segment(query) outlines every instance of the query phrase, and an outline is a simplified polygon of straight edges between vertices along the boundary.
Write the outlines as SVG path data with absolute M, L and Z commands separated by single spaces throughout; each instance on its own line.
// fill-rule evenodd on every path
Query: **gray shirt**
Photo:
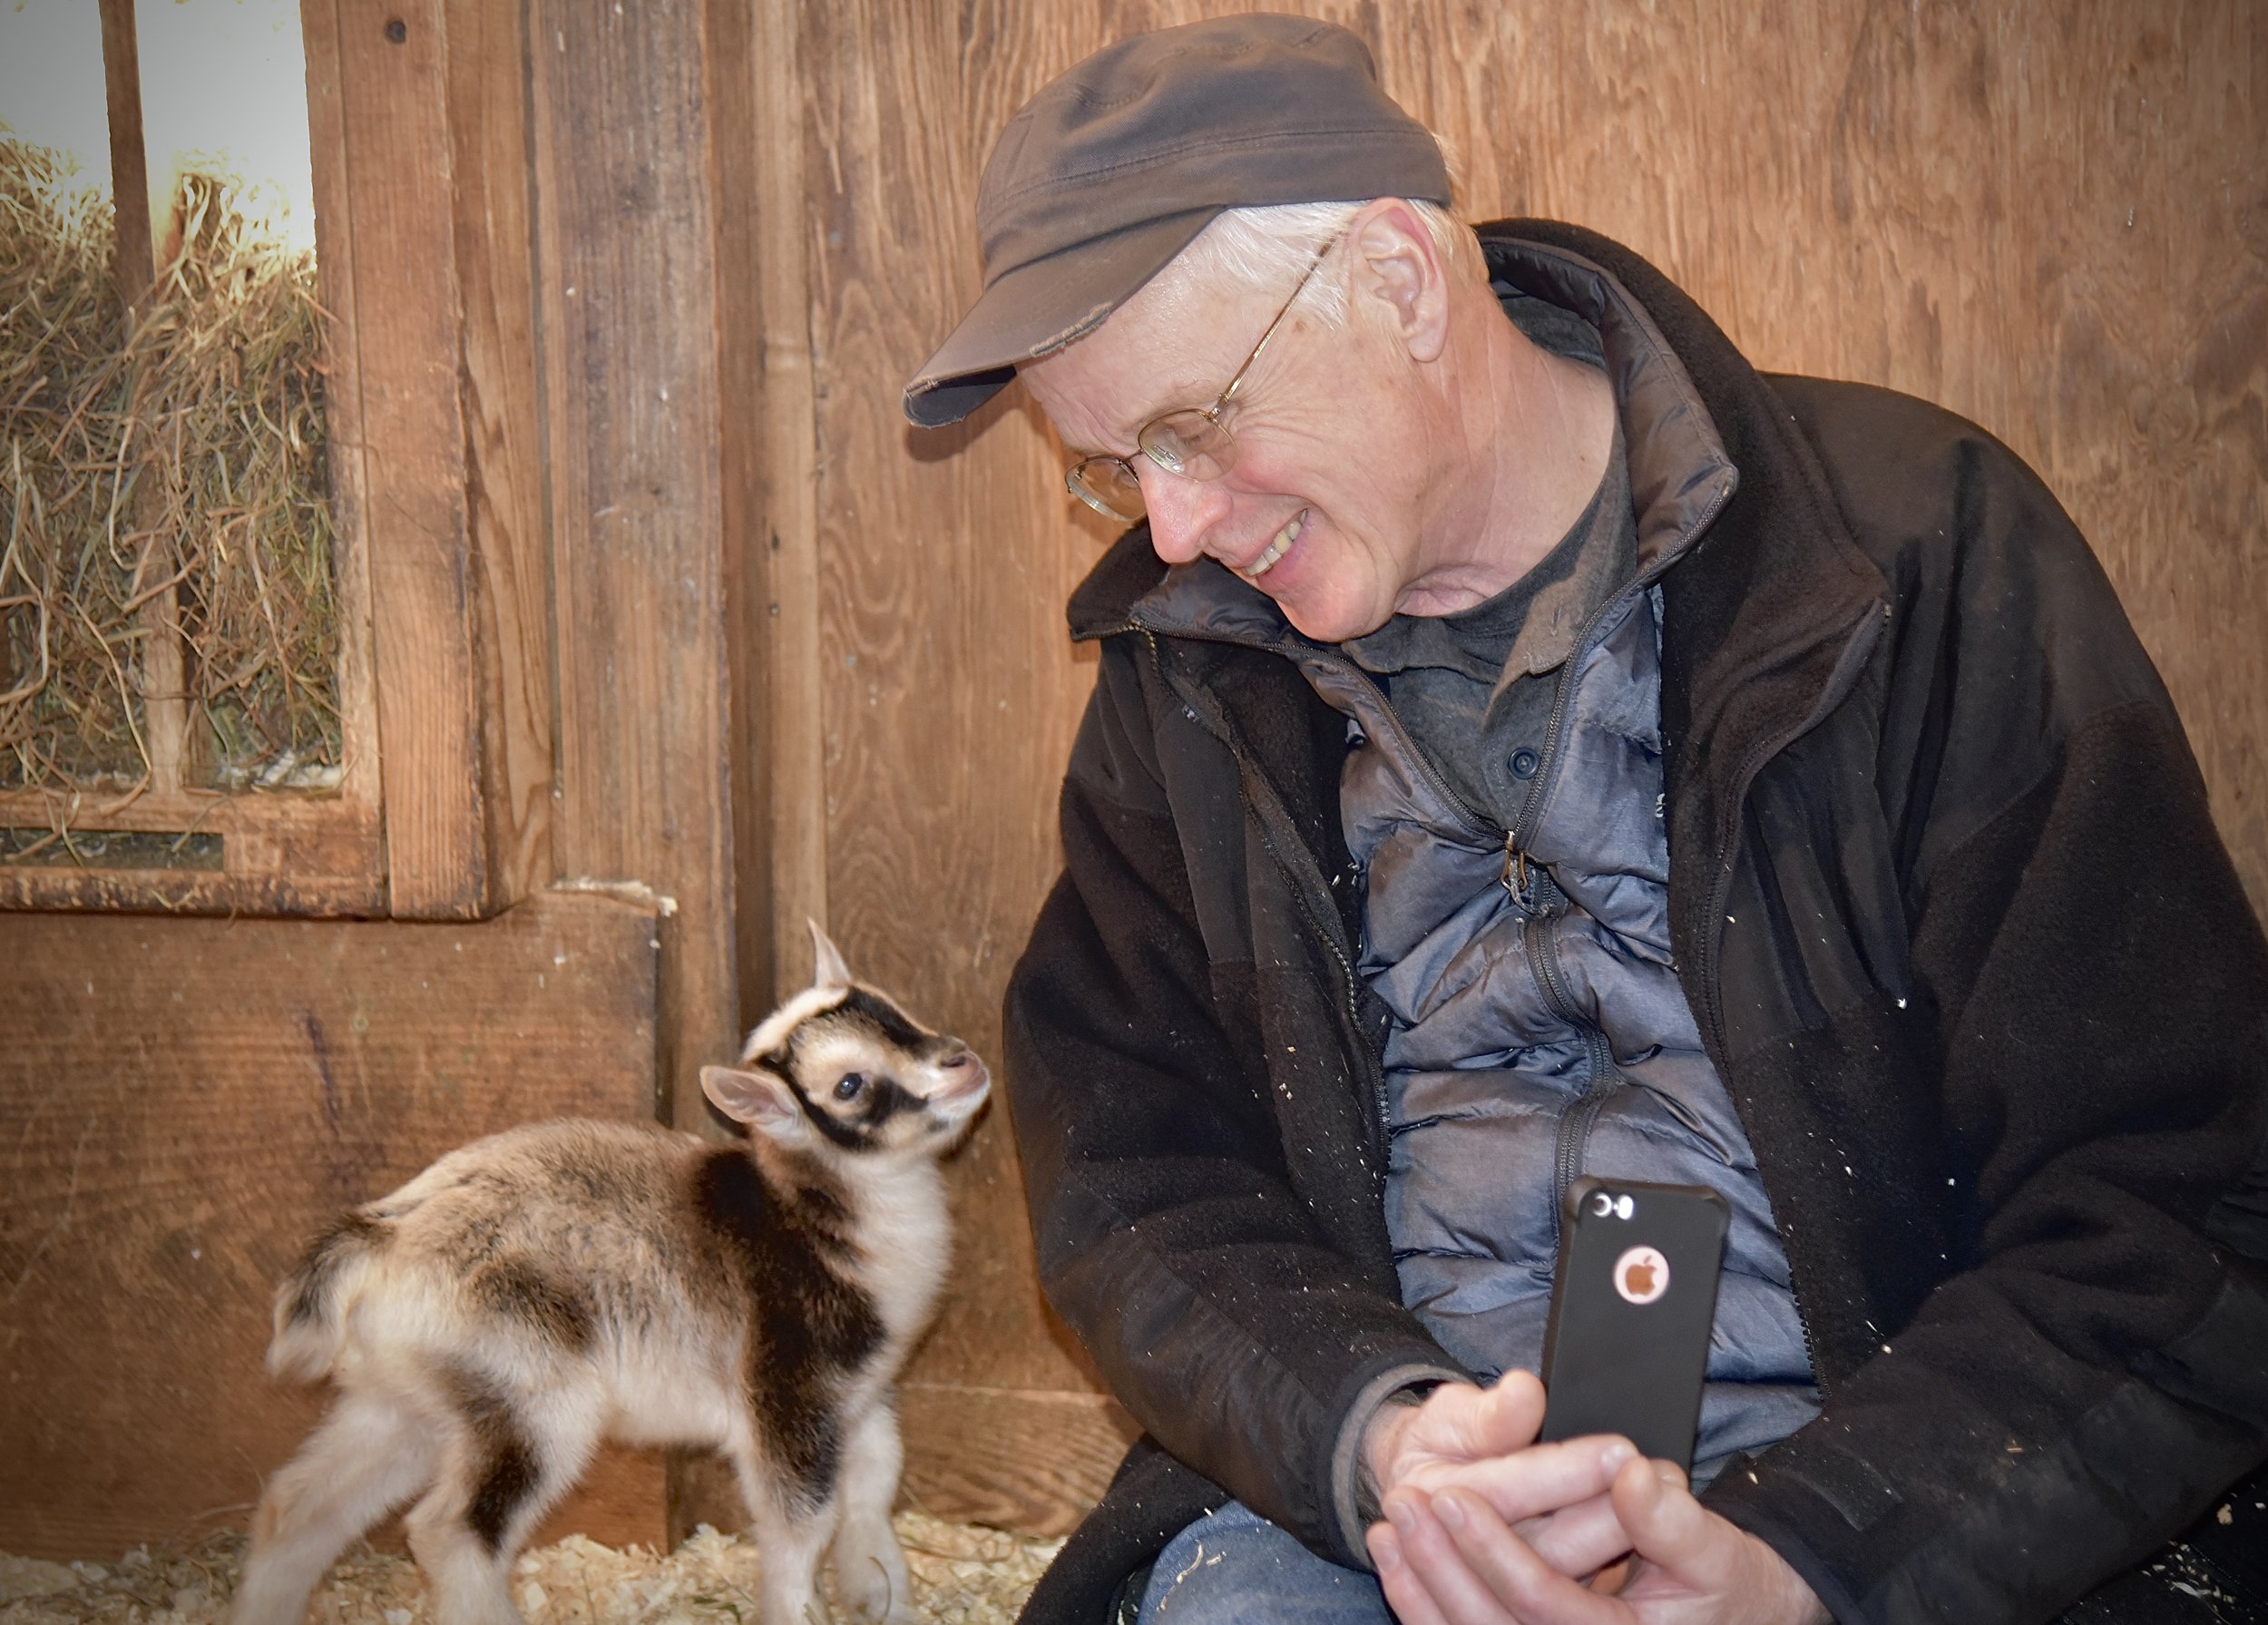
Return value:
M 1541 760 L 1561 669 L 1589 622 L 1637 569 L 1637 526 L 1619 412 L 1607 468 L 1584 513 L 1549 553 L 1510 586 L 1479 606 L 1448 616 L 1397 615 L 1375 631 L 1340 645 L 1345 653 L 1377 680 L 1395 713 L 1432 764 L 1474 812 L 1507 829 L 1516 824 Z M 1604 348 L 1598 329 L 1572 311 L 1498 287 L 1507 314 L 1530 340 L 1555 355 L 1605 370 Z
M 1341 645 L 1345 653 L 1376 679 L 1393 710 L 1429 760 L 1474 811 L 1506 829 L 1516 824 L 1542 759 L 1560 671 L 1590 618 L 1636 571 L 1637 533 L 1618 417 L 1608 468 L 1583 514 L 1547 555 L 1510 587 L 1478 606 L 1446 617 L 1397 615 L 1376 631 Z

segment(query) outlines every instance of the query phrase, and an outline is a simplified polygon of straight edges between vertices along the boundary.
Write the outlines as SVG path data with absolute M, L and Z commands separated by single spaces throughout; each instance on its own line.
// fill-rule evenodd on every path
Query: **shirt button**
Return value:
M 1510 759 L 1510 769 L 1516 778 L 1524 780 L 1533 778 L 1540 766 L 1540 757 L 1536 751 L 1524 748 L 1514 751 Z

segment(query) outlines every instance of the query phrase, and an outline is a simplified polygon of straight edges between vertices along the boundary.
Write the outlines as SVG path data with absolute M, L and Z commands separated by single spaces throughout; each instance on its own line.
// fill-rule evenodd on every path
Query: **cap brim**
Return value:
M 1093 239 L 1006 271 L 989 287 L 904 390 L 906 417 L 921 427 L 938 427 L 960 421 L 1012 379 L 1017 365 L 1046 356 L 1089 333 L 1194 240 L 1222 208 L 1209 205 Z

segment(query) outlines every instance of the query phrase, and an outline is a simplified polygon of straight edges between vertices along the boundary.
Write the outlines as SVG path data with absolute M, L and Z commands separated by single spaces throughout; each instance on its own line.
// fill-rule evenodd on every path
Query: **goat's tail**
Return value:
M 350 1210 L 318 1237 L 279 1287 L 274 1304 L 274 1330 L 265 1363 L 272 1375 L 312 1382 L 329 1373 L 339 1353 L 345 1334 L 344 1308 L 355 1281 L 386 1242 L 389 1228 L 380 1221 Z

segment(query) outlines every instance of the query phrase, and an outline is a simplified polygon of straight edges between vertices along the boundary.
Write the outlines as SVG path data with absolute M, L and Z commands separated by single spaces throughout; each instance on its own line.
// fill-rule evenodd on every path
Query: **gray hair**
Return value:
M 1175 260 L 1190 286 L 1226 285 L 1254 290 L 1289 290 L 1313 262 L 1317 252 L 1342 232 L 1369 200 L 1232 208 L 1217 216 Z M 1486 281 L 1485 265 L 1474 232 L 1442 206 L 1423 200 L 1407 200 L 1454 273 Z M 1301 296 L 1305 308 L 1326 325 L 1339 327 L 1347 317 L 1346 279 L 1342 267 L 1320 270 Z

